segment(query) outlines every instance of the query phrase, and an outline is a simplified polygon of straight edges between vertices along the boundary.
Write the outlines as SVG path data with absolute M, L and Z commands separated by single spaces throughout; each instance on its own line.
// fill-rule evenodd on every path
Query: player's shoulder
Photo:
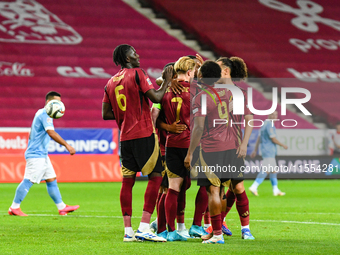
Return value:
M 193 100 L 194 102 L 201 99 L 202 95 L 205 95 L 203 94 L 207 95 L 208 94 L 204 91 L 202 90 L 198 92 L 193 98 Z
M 234 85 L 239 89 L 239 91 L 240 89 L 243 94 L 247 94 L 247 89 L 241 87 L 235 84 Z
M 143 69 L 138 67 L 136 68 L 127 69 L 129 73 L 130 72 L 135 74 L 137 73 L 138 75 L 142 75 L 147 76 L 147 72 Z
M 45 116 L 48 116 L 46 110 L 43 108 L 42 108 L 38 110 L 35 115 L 36 118 L 41 118 Z

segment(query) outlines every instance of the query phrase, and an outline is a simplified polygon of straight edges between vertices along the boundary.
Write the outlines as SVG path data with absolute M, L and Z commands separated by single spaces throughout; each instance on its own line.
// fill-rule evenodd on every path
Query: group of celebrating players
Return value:
M 176 62 L 166 65 L 160 78 L 156 82 L 160 87 L 157 91 L 145 73 L 140 67 L 139 56 L 132 46 L 124 44 L 116 47 L 113 56 L 114 63 L 121 66 L 121 70 L 108 81 L 105 90 L 102 107 L 103 120 L 115 120 L 120 130 L 120 148 L 123 178 L 120 199 L 125 229 L 124 241 L 146 240 L 159 242 L 172 241 L 184 241 L 192 237 L 200 237 L 204 243 L 224 243 L 223 234 L 232 235 L 225 222 L 225 218 L 235 202 L 241 223 L 242 239 L 254 240 L 249 228 L 249 203 L 243 183 L 244 177 L 240 170 L 244 163 L 249 138 L 253 128 L 246 123 L 254 117 L 245 105 L 244 123 L 245 127 L 243 136 L 241 129 L 243 115 L 232 115 L 233 97 L 231 91 L 225 88 L 223 84 L 231 85 L 247 77 L 247 68 L 243 60 L 237 57 L 228 58 L 223 57 L 215 61 L 204 61 L 200 55 L 180 57 Z M 149 180 L 144 197 L 143 215 L 136 234 L 131 226 L 132 206 L 132 192 L 137 171 L 149 176 Z M 197 177 L 198 190 L 195 202 L 195 210 L 193 223 L 188 232 L 184 223 L 184 213 L 186 202 L 186 191 L 191 185 L 191 178 Z M 239 171 L 211 171 L 211 166 L 231 166 Z M 150 220 L 155 207 L 157 208 L 157 220 L 150 225 Z M 225 120 L 224 125 L 215 125 L 215 119 Z M 154 103 L 150 112 L 149 99 Z M 247 99 L 246 91 L 242 90 L 246 103 Z M 205 228 L 201 223 L 204 214 Z M 177 218 L 177 231 L 174 225 Z

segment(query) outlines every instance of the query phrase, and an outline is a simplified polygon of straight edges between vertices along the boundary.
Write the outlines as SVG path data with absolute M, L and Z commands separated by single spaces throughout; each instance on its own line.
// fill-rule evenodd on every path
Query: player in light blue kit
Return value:
M 278 115 L 277 111 L 276 111 L 269 115 L 263 126 L 261 127 L 260 132 L 254 150 L 251 154 L 252 159 L 257 155 L 257 151 L 260 143 L 260 147 L 262 154 L 263 159 L 261 172 L 257 176 L 254 182 L 249 189 L 255 196 L 258 196 L 257 187 L 263 182 L 266 177 L 268 172 L 270 172 L 270 179 L 273 189 L 273 196 L 282 196 L 286 194 L 278 189 L 277 171 L 275 171 L 276 165 L 277 167 L 275 156 L 276 158 L 277 150 L 276 144 L 284 148 L 285 149 L 289 149 L 286 145 L 281 143 L 276 137 L 276 129 L 273 124 L 275 120 L 277 120 Z
M 66 142 L 59 134 L 54 131 L 53 119 L 48 116 L 46 110 L 43 108 L 37 111 L 33 121 L 29 138 L 28 147 L 25 153 L 26 165 L 24 178 L 17 188 L 13 202 L 8 212 L 10 215 L 23 216 L 27 216 L 27 214 L 23 213 L 20 208 L 21 203 L 34 183 L 40 183 L 42 179 L 46 181 L 47 189 L 48 193 L 57 206 L 60 215 L 67 215 L 68 212 L 72 212 L 79 208 L 79 205 L 73 206 L 66 205 L 62 200 L 56 179 L 56 175 L 48 155 L 48 146 L 51 139 L 66 147 L 71 156 L 76 153 L 75 149 Z M 54 99 L 61 100 L 61 95 L 56 92 L 52 91 L 47 93 L 45 105 L 50 101 Z

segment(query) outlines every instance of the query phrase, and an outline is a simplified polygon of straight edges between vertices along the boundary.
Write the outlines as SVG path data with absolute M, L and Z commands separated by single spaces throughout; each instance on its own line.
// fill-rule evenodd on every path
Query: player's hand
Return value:
M 187 154 L 184 160 L 184 165 L 187 169 L 188 170 L 192 169 L 191 168 L 192 154 Z
M 171 89 L 174 93 L 175 94 L 180 94 L 185 90 L 182 84 L 181 84 L 176 80 L 172 80 L 171 85 L 170 84 Z
M 177 124 L 181 121 L 179 120 L 174 122 L 170 125 L 169 126 L 167 131 L 171 133 L 174 133 L 179 134 L 186 130 L 187 128 L 188 127 L 184 124 Z
M 238 158 L 245 158 L 247 153 L 247 144 L 245 144 L 241 143 L 241 144 L 238 148 L 236 154 L 238 154 Z
M 168 66 L 163 72 L 162 77 L 164 81 L 171 81 L 173 77 L 173 68 L 172 66 Z
M 286 150 L 288 149 L 288 146 L 286 145 L 281 146 Z
M 255 158 L 257 154 L 258 153 L 254 150 L 251 154 L 250 156 L 251 158 Z
M 198 61 L 196 65 L 197 65 L 197 68 L 199 68 L 204 62 L 203 58 L 201 58 L 203 57 L 198 54 L 196 54 L 196 58 Z
M 163 79 L 164 78 L 160 77 L 156 79 L 156 84 L 159 86 L 161 86 L 162 82 L 163 84 Z
M 67 144 L 66 149 L 69 151 L 70 155 L 74 155 L 76 152 L 74 148 L 72 146 L 68 145 Z

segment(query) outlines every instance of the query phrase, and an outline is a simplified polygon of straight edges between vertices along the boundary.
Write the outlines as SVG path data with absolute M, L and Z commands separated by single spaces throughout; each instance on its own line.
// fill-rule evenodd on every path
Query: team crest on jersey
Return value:
M 147 81 L 149 85 L 152 85 L 152 83 L 150 79 L 148 78 L 147 77 Z
M 81 42 L 82 38 L 73 28 L 66 24 L 55 15 L 46 9 L 45 7 L 34 0 L 7 0 L 0 2 L 0 42 L 32 43 L 49 44 L 77 44 Z

